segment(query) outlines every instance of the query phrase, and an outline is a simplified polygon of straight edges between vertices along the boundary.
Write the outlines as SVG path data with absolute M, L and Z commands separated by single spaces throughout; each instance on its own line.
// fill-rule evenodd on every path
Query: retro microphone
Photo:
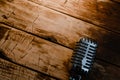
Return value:
M 88 75 L 88 74 L 92 67 L 94 60 L 96 52 L 97 47 L 97 45 L 98 47 L 97 42 L 90 38 L 85 37 L 85 38 L 80 39 L 79 43 L 78 41 L 76 46 L 77 47 L 75 47 L 71 61 L 72 65 L 72 67 L 70 71 L 70 75 L 69 80 L 86 80 L 86 78 Z

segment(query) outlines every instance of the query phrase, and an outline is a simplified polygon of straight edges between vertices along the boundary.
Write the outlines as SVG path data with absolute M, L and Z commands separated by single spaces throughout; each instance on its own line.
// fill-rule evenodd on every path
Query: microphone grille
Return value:
M 95 40 L 88 38 L 83 38 L 78 42 L 77 43 L 77 44 L 74 50 L 72 58 L 72 62 L 74 66 L 80 67 L 83 72 L 90 72 L 88 71 L 92 68 L 91 67 L 93 64 L 96 52 L 97 46 L 97 42 L 95 42 Z

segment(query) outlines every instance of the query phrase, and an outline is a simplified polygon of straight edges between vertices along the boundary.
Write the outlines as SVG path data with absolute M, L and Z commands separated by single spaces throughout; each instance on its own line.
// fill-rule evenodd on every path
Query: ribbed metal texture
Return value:
M 87 74 L 91 69 L 91 68 L 93 64 L 96 52 L 97 47 L 97 43 L 92 39 L 88 38 L 82 38 L 77 44 L 74 50 L 73 55 L 71 60 L 72 64 L 73 65 L 71 71 L 72 69 L 71 73 L 72 72 L 75 74 L 74 72 L 76 72 L 76 75 L 81 75 L 79 73 Z M 75 78 L 70 79 L 73 80 L 73 79 L 76 80 Z

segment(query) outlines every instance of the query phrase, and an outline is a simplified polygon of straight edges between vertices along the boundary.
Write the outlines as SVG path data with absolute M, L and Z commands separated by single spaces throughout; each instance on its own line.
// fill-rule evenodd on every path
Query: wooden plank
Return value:
M 26 68 L 25 68 L 21 66 L 19 66 L 15 64 L 0 58 L 0 80 L 57 80 L 53 78 L 52 78 L 41 73 L 35 72 Z
M 29 32 L 33 34 L 49 40 L 53 42 L 58 43 L 62 45 L 73 49 L 76 42 L 82 37 L 87 36 L 92 38 L 98 41 L 99 45 L 97 57 L 98 58 L 102 59 L 109 62 L 120 66 L 120 58 L 119 60 L 120 55 L 120 51 L 119 47 L 120 43 L 120 35 L 107 30 L 103 29 L 91 24 L 85 22 L 74 18 L 60 13 L 50 9 L 44 7 L 33 3 L 25 0 L 14 0 L 13 2 L 9 2 L 5 0 L 4 1 L 4 6 L 1 2 L 0 14 L 1 14 L 0 18 L 0 23 L 6 24 L 12 27 L 23 30 Z M 114 55 L 114 59 L 113 57 Z
M 72 52 L 72 50 L 70 50 L 61 46 L 58 45 L 45 40 L 39 38 L 16 29 L 10 28 L 4 25 L 1 25 L 0 28 L 0 33 L 5 35 L 0 39 L 0 48 L 10 60 L 14 61 L 21 64 L 32 68 L 39 71 L 47 74 L 53 76 L 58 77 L 56 78 L 66 79 L 68 75 L 67 70 L 68 66 L 67 65 L 69 62 Z
M 3 32 L 0 31 L 1 35 L 3 33 L 4 36 L 0 38 L 0 49 L 3 51 L 2 56 L 3 54 L 6 58 L 7 59 L 16 63 L 18 63 L 25 66 L 33 69 L 39 71 L 57 78 L 61 80 L 68 80 L 69 75 L 69 71 L 70 67 L 69 65 L 72 53 L 72 50 L 69 49 L 56 44 L 50 42 L 39 38 L 19 30 L 12 28 L 9 27 L 1 24 L 0 29 L 2 28 Z M 105 80 L 110 80 L 114 79 L 115 80 L 119 80 L 120 78 L 120 73 L 119 75 L 120 68 L 114 66 L 106 63 L 104 63 L 100 61 L 96 61 L 96 62 L 93 67 L 93 70 L 90 75 L 90 80 L 102 80 L 107 79 Z M 4 66 L 4 63 L 3 65 L 0 66 Z M 26 71 L 25 73 L 27 73 Z M 9 74 L 8 76 L 10 76 Z
M 120 73 L 119 75 L 120 68 L 117 67 L 106 63 L 99 61 L 95 61 L 98 62 L 94 64 L 93 67 L 93 68 L 89 76 L 89 80 L 119 80 L 120 78 Z M 115 76 L 116 76 L 116 77 L 115 78 Z
M 62 13 L 64 13 L 77 18 L 83 20 L 94 24 L 109 30 L 120 33 L 120 23 L 119 25 L 120 21 L 119 19 L 120 17 L 120 5 L 111 1 L 112 0 L 28 0 L 34 2 L 37 4 L 39 4 L 52 9 L 58 11 Z

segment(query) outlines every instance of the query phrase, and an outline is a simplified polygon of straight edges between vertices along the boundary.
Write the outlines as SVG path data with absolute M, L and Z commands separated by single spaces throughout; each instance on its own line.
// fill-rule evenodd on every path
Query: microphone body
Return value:
M 83 38 L 78 42 L 77 43 L 77 44 L 74 50 L 73 55 L 71 60 L 72 66 L 71 70 L 70 71 L 70 76 L 69 80 L 83 80 L 83 76 L 86 77 L 87 77 L 88 74 L 92 67 L 95 57 L 97 46 L 98 46 L 96 41 L 92 39 L 88 38 Z

